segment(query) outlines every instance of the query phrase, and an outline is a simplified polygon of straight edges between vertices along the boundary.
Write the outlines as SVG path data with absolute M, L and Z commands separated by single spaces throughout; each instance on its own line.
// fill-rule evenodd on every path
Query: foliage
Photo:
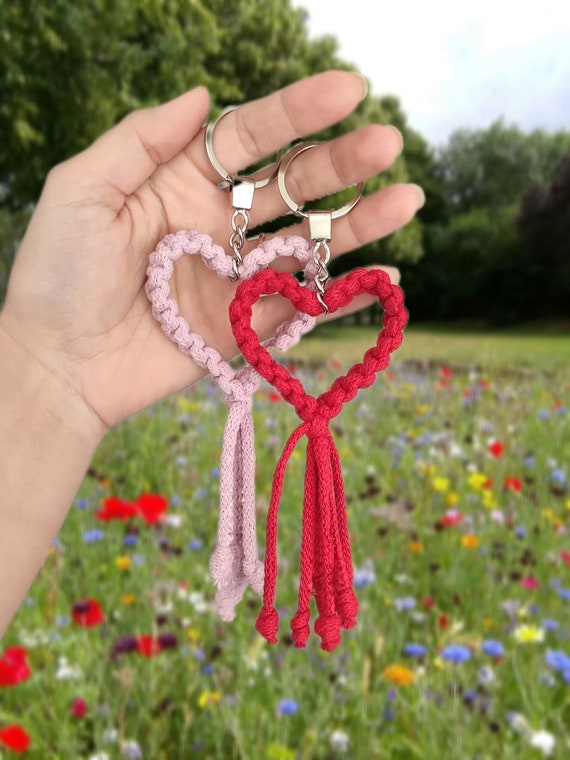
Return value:
M 518 127 L 505 125 L 502 120 L 497 120 L 486 129 L 471 130 L 462 128 L 452 134 L 447 144 L 437 151 L 437 172 L 441 179 L 445 198 L 451 213 L 462 213 L 478 208 L 495 208 L 519 202 L 525 192 L 533 185 L 547 181 L 551 178 L 565 153 L 570 149 L 570 132 L 547 133 L 541 129 L 526 133 Z
M 518 219 L 519 228 L 523 239 L 521 250 L 523 263 L 532 279 L 536 307 L 544 315 L 570 313 L 570 258 L 569 254 L 570 228 L 570 152 L 561 163 L 551 182 L 531 188 L 523 198 Z

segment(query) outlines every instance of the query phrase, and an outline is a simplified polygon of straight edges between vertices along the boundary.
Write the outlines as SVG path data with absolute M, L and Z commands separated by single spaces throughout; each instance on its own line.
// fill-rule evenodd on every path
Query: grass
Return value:
M 103 441 L 56 544 L 1 645 L 25 647 L 32 675 L 17 686 L 0 688 L 0 727 L 22 725 L 31 737 L 28 758 L 106 760 L 117 758 L 259 760 L 436 760 L 442 756 L 454 760 L 534 760 L 548 753 L 533 744 L 554 740 L 551 758 L 568 757 L 567 727 L 570 716 L 570 671 L 554 666 L 550 652 L 570 655 L 570 516 L 569 341 L 565 335 L 458 332 L 411 326 L 389 369 L 351 402 L 331 424 L 343 467 L 359 612 L 357 627 L 343 633 L 341 645 L 332 653 L 323 652 L 313 632 L 305 650 L 292 648 L 287 628 L 296 606 L 305 453 L 301 443 L 289 461 L 280 513 L 277 603 L 281 616 L 278 645 L 268 646 L 254 630 L 260 599 L 248 591 L 232 623 L 222 623 L 215 614 L 208 564 L 217 526 L 220 446 L 227 411 L 218 388 L 208 381 L 124 422 Z M 374 341 L 375 330 L 325 327 L 303 340 L 291 355 L 307 388 L 316 394 Z M 263 385 L 254 403 L 260 543 L 277 458 L 299 419 Z M 168 500 L 167 520 L 153 525 L 138 518 L 100 522 L 96 514 L 111 496 L 134 502 L 143 493 L 161 494 Z M 73 619 L 72 607 L 87 597 L 97 600 L 106 618 L 100 624 L 84 628 Z M 166 643 L 160 652 L 137 651 L 137 638 L 145 634 Z M 77 697 L 85 701 L 86 713 L 77 715 Z
M 451 329 L 445 325 L 409 325 L 406 329 L 404 342 L 394 356 L 394 360 L 400 362 L 426 362 L 467 367 L 492 368 L 507 368 L 558 369 L 570 366 L 570 327 L 566 325 L 527 326 L 525 330 L 520 326 L 507 330 L 489 330 L 470 326 Z M 368 347 L 374 344 L 379 327 L 375 325 L 366 326 L 339 325 L 330 323 L 318 327 L 299 344 L 288 352 L 292 358 L 317 364 L 333 359 L 349 364 L 359 360 Z

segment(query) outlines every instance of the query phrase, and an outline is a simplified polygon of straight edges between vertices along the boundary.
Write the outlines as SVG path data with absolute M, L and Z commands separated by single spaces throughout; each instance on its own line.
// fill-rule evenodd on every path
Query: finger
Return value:
M 323 144 L 316 144 L 314 148 L 304 151 L 289 164 L 283 177 L 287 191 L 296 204 L 303 206 L 305 202 L 327 196 L 375 176 L 389 168 L 401 153 L 404 139 L 398 129 L 390 125 L 375 124 L 367 126 Z M 251 216 L 253 226 L 257 226 L 288 213 L 290 209 L 283 199 L 278 184 L 274 183 L 257 193 Z
M 414 184 L 395 184 L 364 197 L 347 215 L 332 222 L 332 239 L 330 243 L 331 258 L 335 259 L 343 254 L 390 235 L 411 221 L 418 209 L 422 207 L 425 199 L 422 189 Z M 297 235 L 309 239 L 308 221 L 304 221 L 287 227 L 274 234 L 265 236 L 269 239 L 278 235 Z M 278 271 L 296 272 L 299 268 L 296 260 L 286 257 L 281 257 L 270 266 Z M 259 240 L 249 242 L 249 246 L 259 245 Z
M 123 205 L 125 196 L 130 195 L 151 176 L 159 165 L 167 162 L 184 149 L 200 130 L 207 116 L 209 108 L 209 96 L 206 88 L 198 87 L 166 103 L 153 108 L 137 110 L 128 115 L 112 129 L 105 133 L 84 151 L 68 161 L 66 169 L 75 173 L 77 184 L 95 186 L 105 193 L 105 201 L 110 196 L 119 208 Z
M 299 138 L 316 133 L 340 121 L 350 114 L 367 93 L 367 87 L 364 79 L 360 74 L 343 71 L 327 71 L 301 80 L 281 90 L 241 106 L 225 115 L 216 125 L 213 136 L 213 148 L 217 159 L 231 176 L 270 155 Z M 208 161 L 204 146 L 198 142 L 189 147 L 188 155 L 201 166 L 214 182 L 219 181 L 219 176 Z

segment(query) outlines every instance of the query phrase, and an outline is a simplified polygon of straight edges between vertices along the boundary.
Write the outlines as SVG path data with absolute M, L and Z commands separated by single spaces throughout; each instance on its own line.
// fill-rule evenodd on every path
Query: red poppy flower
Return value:
M 565 551 L 560 551 L 559 554 L 560 559 L 566 564 L 570 565 L 570 553 Z
M 272 391 L 268 393 L 268 398 L 271 403 L 280 403 L 281 401 L 281 395 L 276 391 Z
M 86 701 L 80 697 L 76 697 L 73 701 L 71 706 L 70 711 L 73 716 L 78 718 L 82 718 L 87 714 L 88 708 Z
M 124 501 L 116 497 L 109 497 L 104 502 L 102 510 L 96 512 L 95 517 L 100 520 L 107 521 L 115 519 L 126 520 L 136 516 L 139 513 L 136 505 Z
M 504 479 L 503 488 L 505 490 L 511 490 L 515 492 L 522 492 L 522 482 L 519 478 L 508 476 Z
M 533 590 L 537 589 L 539 587 L 539 583 L 537 579 L 531 576 L 522 579 L 521 584 L 524 588 L 528 589 Z
M 0 659 L 0 687 L 5 686 L 13 686 L 25 681 L 30 677 L 31 671 L 27 662 L 27 651 L 20 647 L 12 647 L 6 649 L 3 655 Z
M 4 728 L 0 729 L 0 744 L 16 753 L 22 753 L 26 751 L 30 744 L 30 737 L 26 731 L 21 726 L 15 725 L 11 725 Z
M 491 455 L 496 458 L 502 456 L 504 449 L 504 445 L 501 441 L 495 440 L 490 442 L 488 446 L 488 450 Z
M 82 627 L 93 627 L 102 623 L 106 619 L 98 602 L 90 597 L 74 603 L 72 610 L 72 617 L 77 624 Z
M 161 520 L 168 507 L 168 501 L 164 496 L 153 494 L 142 494 L 137 500 L 134 505 L 142 519 L 148 524 L 156 524 Z
M 434 607 L 435 605 L 435 600 L 432 596 L 427 596 L 423 598 L 421 603 L 425 608 L 430 609 Z
M 450 621 L 449 616 L 445 614 L 441 614 L 438 619 L 438 624 L 440 629 L 443 630 L 447 629 L 449 625 Z
M 440 524 L 445 527 L 451 527 L 457 525 L 463 521 L 464 517 L 462 513 L 457 510 L 450 510 L 440 519 Z
M 137 637 L 137 643 L 138 651 L 146 657 L 150 657 L 159 654 L 162 648 L 159 641 L 152 636 L 148 635 L 142 635 Z

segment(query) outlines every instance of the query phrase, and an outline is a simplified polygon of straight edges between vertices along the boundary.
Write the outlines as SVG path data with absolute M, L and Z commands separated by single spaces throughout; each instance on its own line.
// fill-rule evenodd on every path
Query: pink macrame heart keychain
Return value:
M 146 293 L 152 305 L 152 312 L 167 336 L 200 366 L 208 370 L 225 395 L 228 414 L 225 427 L 220 465 L 220 506 L 216 547 L 209 562 L 212 579 L 217 588 L 215 603 L 220 617 L 225 620 L 234 619 L 236 606 L 248 585 L 261 595 L 263 587 L 263 566 L 258 557 L 255 503 L 255 452 L 253 424 L 251 414 L 253 396 L 259 387 L 261 378 L 251 366 L 246 366 L 237 371 L 213 348 L 207 346 L 201 336 L 193 332 L 170 295 L 169 281 L 173 274 L 175 262 L 183 255 L 199 254 L 205 264 L 220 276 L 234 279 L 247 278 L 264 269 L 274 260 L 282 256 L 294 257 L 304 269 L 309 283 L 313 282 L 317 271 L 308 242 L 299 236 L 277 237 L 262 243 L 244 258 L 240 256 L 249 222 L 247 211 L 251 208 L 254 192 L 276 178 L 276 170 L 266 179 L 233 178 L 221 167 L 213 151 L 213 122 L 206 130 L 206 148 L 212 164 L 222 178 L 221 188 L 231 188 L 233 208 L 231 246 L 234 252 L 233 260 L 208 235 L 194 231 L 180 231 L 166 236 L 150 256 L 147 274 Z M 293 320 L 281 326 L 266 346 L 283 351 L 298 341 L 301 335 L 314 327 L 315 318 L 307 314 L 297 314 Z M 224 116 L 231 108 L 225 110 L 219 118 Z
M 388 366 L 391 353 L 400 346 L 408 316 L 402 290 L 390 282 L 389 276 L 381 270 L 356 269 L 326 289 L 332 220 L 354 207 L 355 201 L 336 212 L 304 212 L 289 195 L 285 186 L 286 171 L 295 157 L 315 145 L 307 143 L 289 154 L 279 169 L 279 185 L 283 197 L 294 212 L 308 218 L 315 262 L 318 268 L 316 293 L 302 286 L 289 274 L 265 270 L 239 285 L 229 311 L 234 336 L 244 357 L 295 409 L 302 421 L 289 438 L 275 470 L 271 500 L 267 517 L 265 569 L 263 606 L 256 623 L 257 630 L 271 643 L 277 642 L 278 614 L 274 604 L 278 566 L 277 559 L 278 513 L 287 462 L 298 441 L 307 435 L 306 464 L 300 557 L 300 580 L 298 608 L 291 622 L 292 635 L 296 647 L 305 647 L 310 631 L 310 599 L 314 595 L 319 615 L 314 626 L 324 650 L 333 651 L 341 641 L 340 631 L 356 625 L 358 602 L 353 589 L 353 571 L 341 463 L 329 426 L 330 421 L 339 414 L 344 404 L 355 397 L 359 390 L 371 386 L 377 373 Z M 307 394 L 300 381 L 274 360 L 261 344 L 251 325 L 252 307 L 262 295 L 279 293 L 289 299 L 297 310 L 316 317 L 324 311 L 333 313 L 361 293 L 376 295 L 383 310 L 383 328 L 374 347 L 367 351 L 362 362 L 351 367 L 347 374 L 335 380 L 330 389 L 316 398 Z

